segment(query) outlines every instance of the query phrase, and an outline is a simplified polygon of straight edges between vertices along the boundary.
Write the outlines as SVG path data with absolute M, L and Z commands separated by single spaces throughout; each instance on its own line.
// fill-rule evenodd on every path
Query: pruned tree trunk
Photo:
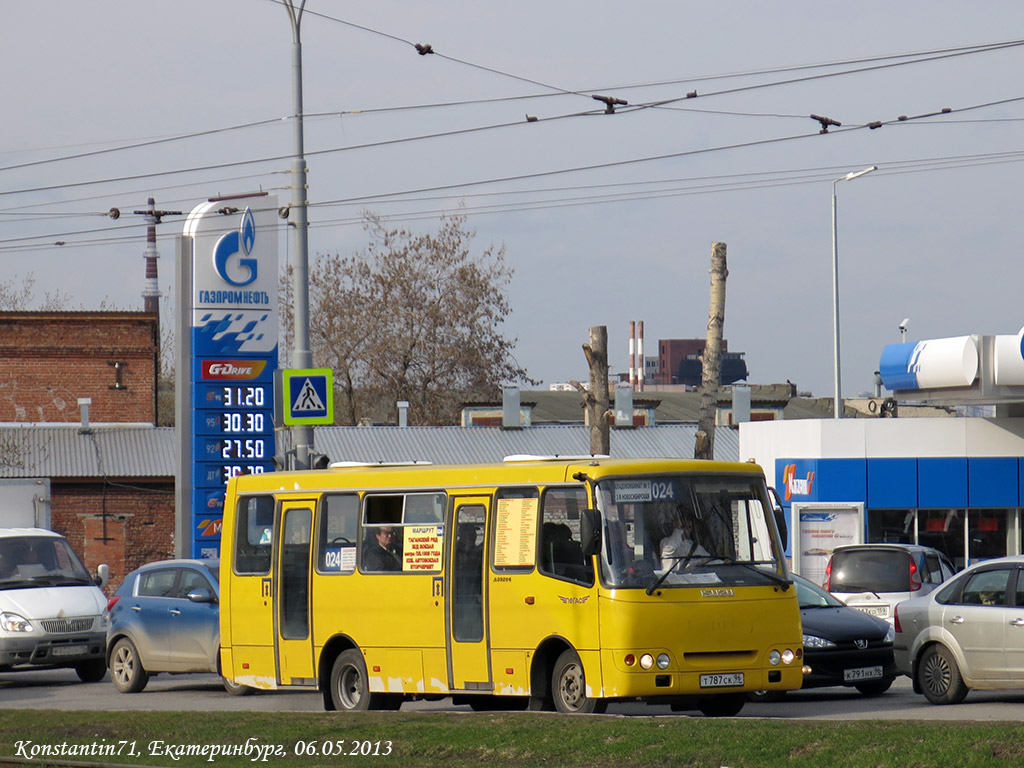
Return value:
M 589 329 L 590 342 L 583 347 L 589 368 L 589 388 L 585 390 L 577 385 L 582 393 L 590 427 L 590 454 L 610 454 L 610 430 L 608 420 L 609 403 L 608 376 L 607 326 L 594 326 Z
M 694 457 L 698 459 L 712 459 L 714 455 L 714 435 L 717 412 L 718 391 L 721 367 L 721 351 L 724 325 L 726 282 L 728 273 L 726 259 L 726 243 L 716 242 L 712 244 L 711 261 L 711 287 L 708 325 L 706 342 L 702 360 L 702 380 L 699 419 L 694 451 Z

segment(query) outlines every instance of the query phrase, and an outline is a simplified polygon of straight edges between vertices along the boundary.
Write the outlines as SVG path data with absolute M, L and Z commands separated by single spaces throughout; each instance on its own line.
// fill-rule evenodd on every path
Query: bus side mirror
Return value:
M 581 545 L 584 557 L 588 559 L 599 552 L 600 548 L 600 526 L 598 512 L 592 508 L 581 511 L 580 526 Z
M 769 487 L 768 489 L 774 503 L 773 509 L 775 521 L 779 534 L 783 546 L 787 546 L 788 538 L 788 526 L 786 516 L 780 496 L 774 487 Z

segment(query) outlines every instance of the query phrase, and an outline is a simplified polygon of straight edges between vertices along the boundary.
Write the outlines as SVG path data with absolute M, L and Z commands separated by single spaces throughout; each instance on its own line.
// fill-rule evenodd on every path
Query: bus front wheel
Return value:
M 371 693 L 368 687 L 368 681 L 365 663 L 362 655 L 357 649 L 350 649 L 341 653 L 333 664 L 330 683 L 332 702 L 336 710 L 347 711 L 361 711 L 384 708 L 384 695 Z
M 607 703 L 603 700 L 594 698 L 587 695 L 584 671 L 580 658 L 574 650 L 568 649 L 561 653 L 555 664 L 552 675 L 552 693 L 556 711 L 564 713 L 575 714 L 601 713 L 605 711 Z

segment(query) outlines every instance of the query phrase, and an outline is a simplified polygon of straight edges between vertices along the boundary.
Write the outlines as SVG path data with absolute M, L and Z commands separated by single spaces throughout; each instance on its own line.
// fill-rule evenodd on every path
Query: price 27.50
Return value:
M 266 450 L 266 440 L 258 438 L 233 438 L 221 440 L 221 457 L 226 460 L 239 459 L 264 459 Z

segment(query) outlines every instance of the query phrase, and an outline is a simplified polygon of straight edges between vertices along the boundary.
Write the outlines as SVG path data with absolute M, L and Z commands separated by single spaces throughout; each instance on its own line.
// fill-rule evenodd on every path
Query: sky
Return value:
M 1016 334 L 1024 322 L 1018 307 L 1024 111 L 1024 3 L 864 0 L 855 3 L 661 0 L 511 3 L 307 0 L 301 23 L 305 150 L 309 171 L 309 260 L 326 253 L 352 254 L 368 245 L 359 214 L 368 209 L 416 232 L 436 231 L 440 215 L 466 212 L 477 250 L 502 245 L 514 275 L 507 291 L 513 310 L 502 331 L 516 341 L 515 358 L 541 385 L 589 378 L 582 346 L 592 326 L 607 325 L 612 372 L 627 371 L 629 321 L 644 321 L 646 354 L 655 354 L 657 339 L 703 338 L 707 331 L 711 243 L 726 242 L 728 265 L 724 335 L 732 352 L 744 352 L 751 384 L 793 381 L 801 391 L 830 397 L 833 389 L 832 257 L 838 252 L 843 396 L 871 393 L 883 346 L 901 341 L 900 322 L 909 317 L 908 341 L 974 334 Z M 0 282 L 33 280 L 36 299 L 55 294 L 71 309 L 142 309 L 144 263 L 146 200 L 185 213 L 211 196 L 266 190 L 286 204 L 293 142 L 292 31 L 286 7 L 275 0 L 181 0 L 161 4 L 122 0 L 35 0 L 7 6 L 0 32 L 4 129 L 0 135 Z M 166 324 L 173 315 L 174 243 L 185 216 L 167 216 L 157 230 Z M 626 101 L 609 115 L 594 95 Z M 872 165 L 878 170 L 852 181 L 835 181 Z M 282 227 L 281 262 L 293 257 Z M 837 236 L 832 235 L 832 192 L 836 195 Z

